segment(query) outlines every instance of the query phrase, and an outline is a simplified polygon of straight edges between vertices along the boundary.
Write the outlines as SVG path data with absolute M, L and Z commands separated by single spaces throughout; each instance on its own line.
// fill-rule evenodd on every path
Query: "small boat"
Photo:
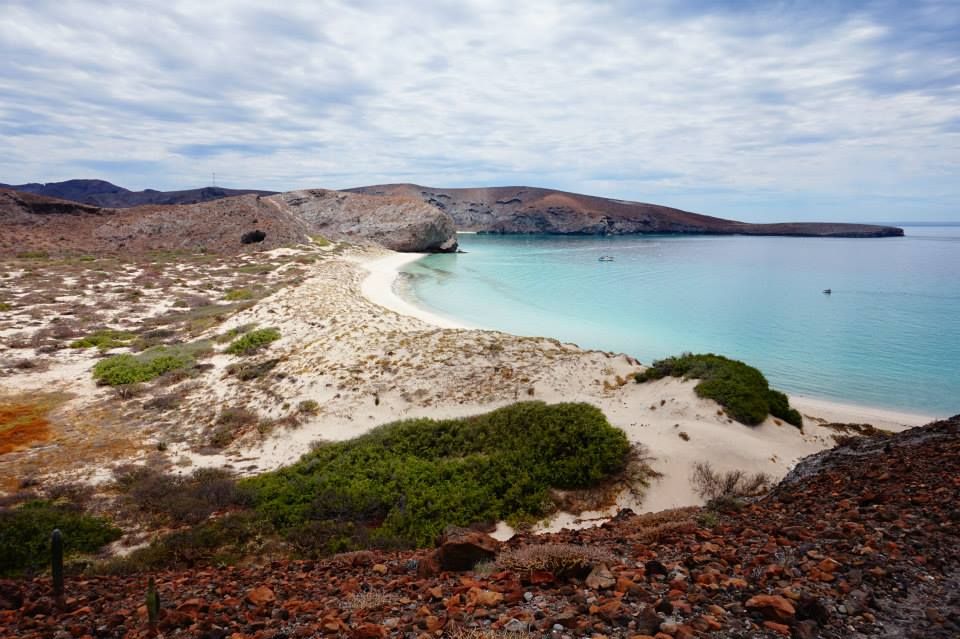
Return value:
M 614 261 L 614 257 L 612 256 L 601 256 L 598 260 L 598 261 L 603 262 L 610 262 Z
M 829 295 L 832 294 L 832 290 L 828 288 L 823 290 L 823 294 Z

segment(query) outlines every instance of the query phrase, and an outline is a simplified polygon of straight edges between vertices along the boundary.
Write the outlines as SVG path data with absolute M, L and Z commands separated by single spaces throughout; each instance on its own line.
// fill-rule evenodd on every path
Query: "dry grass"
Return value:
M 487 629 L 478 629 L 456 628 L 444 634 L 444 637 L 448 637 L 451 639 L 533 639 L 542 635 L 527 631 L 518 631 Z
M 589 546 L 561 543 L 546 543 L 505 550 L 499 554 L 496 561 L 497 566 L 523 575 L 538 571 L 548 572 L 559 577 L 585 575 L 596 565 L 601 563 L 608 564 L 618 563 L 615 557 L 605 550 Z
M 724 473 L 715 471 L 709 462 L 699 462 L 694 465 L 691 475 L 690 481 L 698 495 L 709 503 L 719 500 L 736 500 L 754 497 L 761 495 L 768 491 L 772 484 L 770 476 L 764 473 L 756 473 L 751 475 L 739 470 L 728 471 Z
M 341 607 L 345 610 L 349 611 L 368 610 L 374 610 L 390 606 L 396 603 L 400 599 L 395 593 L 389 593 L 379 590 L 372 590 L 370 591 L 363 591 L 351 594 L 341 603 Z

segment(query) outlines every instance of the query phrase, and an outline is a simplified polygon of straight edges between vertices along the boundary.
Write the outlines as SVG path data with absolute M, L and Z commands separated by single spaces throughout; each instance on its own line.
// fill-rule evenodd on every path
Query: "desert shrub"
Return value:
M 280 332 L 274 328 L 265 328 L 251 331 L 232 341 L 225 351 L 234 355 L 249 355 L 259 350 L 274 341 L 280 339 Z
M 688 354 L 656 361 L 649 369 L 635 375 L 637 382 L 641 383 L 669 376 L 701 379 L 694 390 L 699 396 L 715 400 L 723 407 L 731 418 L 748 425 L 760 424 L 769 413 L 797 427 L 802 427 L 802 416 L 795 410 L 790 408 L 787 396 L 770 388 L 767 380 L 760 371 L 740 361 L 713 354 Z
M 35 571 L 50 564 L 50 539 L 53 529 L 60 529 L 63 535 L 65 555 L 71 555 L 94 552 L 110 542 L 120 537 L 121 531 L 104 519 L 84 514 L 76 509 L 49 501 L 35 500 L 23 504 L 18 507 L 0 510 L 0 575 L 11 575 L 28 571 Z
M 251 363 L 244 362 L 232 364 L 227 367 L 226 372 L 242 381 L 247 381 L 259 378 L 270 372 L 280 361 L 280 359 L 272 359 L 261 362 Z
M 248 490 L 240 488 L 232 474 L 224 469 L 199 469 L 189 476 L 176 476 L 143 466 L 127 466 L 114 471 L 114 477 L 121 492 L 126 495 L 128 504 L 142 513 L 148 514 L 163 523 L 186 524 L 197 524 L 206 520 L 216 511 L 232 507 L 242 507 L 252 504 L 251 496 Z
M 204 340 L 175 346 L 157 346 L 137 355 L 123 354 L 110 357 L 100 361 L 94 366 L 93 376 L 100 385 L 116 386 L 139 383 L 149 381 L 171 371 L 192 368 L 196 363 L 196 358 L 211 353 L 212 349 L 208 341 Z
M 108 350 L 115 348 L 129 346 L 131 341 L 136 337 L 133 333 L 111 329 L 101 329 L 91 334 L 76 340 L 70 344 L 71 348 L 82 349 L 95 347 L 101 350 Z
M 372 542 L 401 539 L 415 545 L 430 545 L 447 524 L 461 525 L 515 518 L 543 516 L 551 510 L 550 492 L 552 488 L 573 489 L 594 486 L 625 470 L 630 449 L 624 433 L 610 425 L 601 411 L 587 404 L 545 404 L 541 402 L 523 402 L 475 417 L 448 420 L 414 419 L 387 424 L 353 440 L 327 444 L 312 450 L 293 466 L 243 481 L 255 491 L 258 510 L 280 529 L 294 529 L 308 522 L 352 523 L 367 529 Z
M 255 329 L 257 324 L 251 323 L 232 328 L 225 332 L 216 336 L 215 341 L 219 343 L 224 343 L 233 341 L 238 337 Z
M 254 292 L 246 288 L 241 288 L 228 291 L 223 298 L 226 301 L 240 301 L 253 299 L 255 296 Z
M 319 410 L 319 403 L 314 400 L 304 400 L 299 402 L 297 408 L 298 412 L 304 414 L 316 414 Z
M 709 462 L 699 462 L 694 465 L 690 479 L 691 483 L 698 495 L 706 501 L 709 507 L 723 508 L 727 506 L 735 505 L 745 499 L 758 496 L 766 492 L 770 488 L 772 481 L 769 475 L 762 473 L 748 474 L 740 470 L 735 470 L 724 472 L 715 471 Z
M 549 572 L 559 577 L 574 576 L 585 576 L 597 563 L 612 564 L 616 562 L 616 558 L 606 551 L 595 547 L 564 543 L 546 543 L 505 550 L 497 556 L 496 563 L 500 568 L 522 574 L 527 574 L 537 571 Z
M 23 251 L 16 253 L 16 257 L 20 259 L 48 259 L 49 257 L 48 252 L 40 250 L 29 250 L 27 251 Z
M 12 310 L 13 306 L 10 303 L 6 302 L 0 302 L 0 312 L 6 312 Z
M 96 565 L 92 572 L 104 574 L 126 574 L 164 568 L 189 567 L 204 563 L 231 564 L 243 557 L 258 550 L 264 539 L 273 535 L 273 530 L 268 523 L 251 511 L 241 511 L 226 514 L 222 517 L 203 522 L 194 526 L 168 534 L 156 540 L 146 547 L 136 550 L 129 555 Z

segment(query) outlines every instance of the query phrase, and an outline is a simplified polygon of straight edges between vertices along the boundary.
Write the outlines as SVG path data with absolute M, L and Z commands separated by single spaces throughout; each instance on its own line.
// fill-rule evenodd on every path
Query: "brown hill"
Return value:
M 892 227 L 858 224 L 812 223 L 753 224 L 713 217 L 653 204 L 625 201 L 545 189 L 519 186 L 453 189 L 440 189 L 412 184 L 389 184 L 354 188 L 347 191 L 375 195 L 399 195 L 418 198 L 450 214 L 459 230 L 495 233 L 534 233 L 612 235 L 639 233 L 678 233 L 842 237 L 872 237 L 903 236 L 903 229 Z
M 0 184 L 0 188 L 3 188 L 103 207 L 120 208 L 157 204 L 161 205 L 190 204 L 250 194 L 257 195 L 269 195 L 275 193 L 270 191 L 213 187 L 174 191 L 160 191 L 149 189 L 142 191 L 132 191 L 103 180 L 95 179 L 73 179 L 67 181 L 48 183 L 31 183 L 16 185 Z
M 148 577 L 155 577 L 162 602 L 158 630 L 172 637 L 281 637 L 346 636 L 371 638 L 437 636 L 472 637 L 560 637 L 759 638 L 832 639 L 863 637 L 946 639 L 960 636 L 960 420 L 959 416 L 886 438 L 855 440 L 809 459 L 764 499 L 724 512 L 684 509 L 639 516 L 626 510 L 599 528 L 540 536 L 522 535 L 510 541 L 497 563 L 480 569 L 427 576 L 422 568 L 432 563 L 423 552 L 355 552 L 320 561 L 278 561 L 254 567 L 199 567 L 149 574 L 68 579 L 66 601 L 59 611 L 52 597 L 50 579 L 0 580 L 0 635 L 28 638 L 48 637 L 66 629 L 64 636 L 154 637 L 142 608 Z M 557 568 L 585 565 L 590 572 L 560 574 Z
M 95 254 L 185 250 L 225 253 L 267 249 L 308 241 L 313 234 L 336 240 L 371 241 L 398 251 L 439 251 L 456 250 L 454 225 L 447 215 L 415 199 L 374 197 L 318 190 L 263 197 L 248 195 L 186 205 L 153 205 L 122 209 L 104 208 L 8 190 L 0 190 L 0 223 L 6 232 L 0 236 L 0 255 L 91 253 Z

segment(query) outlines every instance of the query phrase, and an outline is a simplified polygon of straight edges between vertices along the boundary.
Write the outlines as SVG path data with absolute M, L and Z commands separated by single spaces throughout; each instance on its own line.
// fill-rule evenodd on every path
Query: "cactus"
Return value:
M 155 627 L 159 618 L 160 602 L 159 595 L 157 591 L 154 578 L 150 576 L 148 583 L 146 598 L 146 605 L 148 616 L 148 622 L 151 627 Z
M 52 534 L 51 539 L 51 565 L 54 597 L 58 600 L 63 599 L 64 591 L 63 547 L 63 540 L 62 535 L 59 529 L 55 529 Z

